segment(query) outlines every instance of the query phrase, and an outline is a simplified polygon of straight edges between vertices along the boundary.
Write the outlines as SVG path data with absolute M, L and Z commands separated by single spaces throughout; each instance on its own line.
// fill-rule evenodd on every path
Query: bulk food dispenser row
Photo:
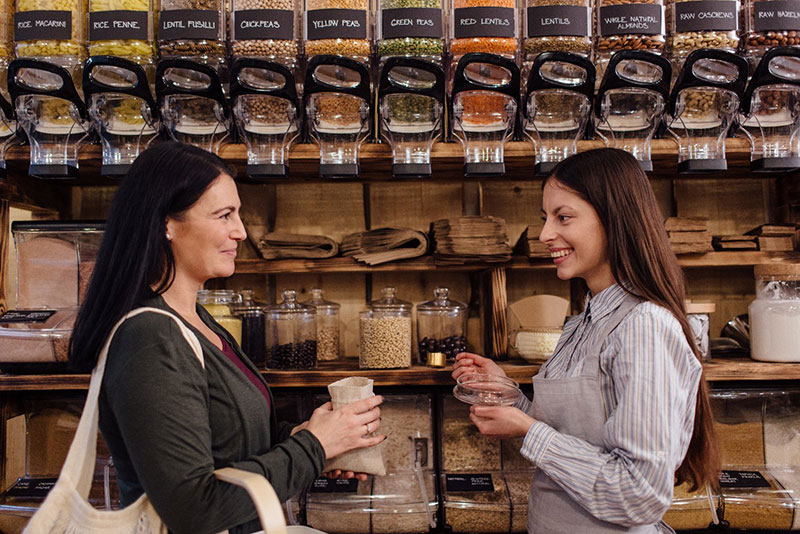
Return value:
M 800 7 L 791 2 L 719 0 L 712 3 L 699 1 L 554 0 L 372 0 L 292 0 L 233 0 L 229 7 L 219 0 L 114 0 L 64 0 L 4 0 L 1 8 L 13 24 L 0 26 L 0 59 L 7 67 L 7 102 L 0 103 L 0 149 L 26 140 L 30 145 L 30 175 L 46 178 L 72 178 L 78 175 L 77 150 L 83 144 L 99 140 L 103 148 L 102 175 L 121 178 L 139 151 L 164 136 L 217 152 L 229 142 L 247 145 L 247 177 L 256 180 L 288 176 L 288 151 L 299 141 L 318 143 L 322 178 L 358 177 L 358 151 L 362 142 L 383 140 L 392 146 L 394 176 L 430 176 L 430 150 L 435 139 L 456 140 L 463 145 L 466 176 L 503 175 L 504 144 L 513 138 L 534 143 L 536 173 L 546 173 L 557 162 L 577 151 L 577 140 L 594 137 L 631 152 L 650 170 L 650 140 L 665 136 L 677 141 L 680 172 L 724 171 L 726 137 L 741 134 L 751 141 L 754 170 L 784 171 L 800 167 L 798 107 Z

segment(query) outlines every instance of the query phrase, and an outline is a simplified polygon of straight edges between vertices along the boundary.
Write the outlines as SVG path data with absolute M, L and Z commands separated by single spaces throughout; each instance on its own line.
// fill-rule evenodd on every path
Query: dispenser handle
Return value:
M 527 83 L 526 102 L 534 91 L 546 89 L 565 89 L 585 95 L 591 105 L 594 95 L 594 90 L 596 75 L 595 65 L 585 57 L 569 52 L 552 51 L 539 54 L 533 64 Z M 572 85 L 543 78 L 540 71 L 542 66 L 549 62 L 567 63 L 583 69 L 586 73 L 586 79 L 580 85 Z M 523 108 L 524 117 L 528 117 L 527 104 Z
M 335 55 L 317 55 L 310 59 L 307 66 L 304 83 L 304 103 L 308 102 L 309 97 L 313 94 L 325 92 L 335 92 L 359 97 L 365 100 L 371 109 L 372 105 L 371 99 L 370 76 L 369 71 L 365 65 L 353 59 Z M 341 87 L 328 84 L 318 81 L 314 75 L 316 68 L 322 65 L 335 65 L 345 67 L 357 72 L 359 76 L 359 83 L 353 87 Z
M 1 93 L 0 95 L 0 110 L 9 121 L 15 120 L 16 114 L 14 108 L 5 98 Z
M 12 61 L 9 65 L 7 75 L 8 90 L 13 102 L 16 102 L 17 98 L 27 95 L 34 95 L 51 96 L 64 99 L 74 104 L 81 118 L 85 121 L 89 120 L 87 108 L 76 89 L 69 72 L 63 67 L 45 61 L 26 58 L 20 58 Z M 44 71 L 58 76 L 61 80 L 61 87 L 55 90 L 38 88 L 16 82 L 19 70 L 26 68 Z
M 606 92 L 615 89 L 629 87 L 645 88 L 659 93 L 665 101 L 669 99 L 669 90 L 671 79 L 671 64 L 667 59 L 654 53 L 641 50 L 623 50 L 615 53 L 610 60 L 605 72 L 594 103 L 596 116 L 601 116 L 603 98 Z M 662 78 L 656 82 L 637 81 L 629 79 L 624 79 L 617 74 L 616 69 L 617 65 L 625 60 L 636 60 L 649 63 L 660 68 L 662 72 Z
M 217 71 L 210 66 L 192 60 L 181 58 L 170 58 L 158 61 L 156 72 L 156 95 L 158 100 L 162 101 L 163 97 L 178 94 L 198 96 L 213 99 L 221 105 L 227 119 L 231 115 L 228 102 L 223 92 L 221 82 Z M 164 76 L 169 68 L 177 68 L 191 70 L 205 75 L 210 78 L 209 86 L 202 88 L 193 88 L 179 87 L 166 83 Z
M 393 94 L 413 94 L 427 96 L 433 98 L 442 104 L 444 103 L 445 87 L 444 73 L 442 68 L 438 65 L 434 63 L 416 58 L 400 57 L 395 56 L 389 58 L 384 65 L 380 77 L 378 97 L 380 102 L 384 95 Z M 435 82 L 431 87 L 423 88 L 414 88 L 397 84 L 389 78 L 389 74 L 393 69 L 399 67 L 407 67 L 428 72 L 432 74 L 435 78 Z
M 751 110 L 752 97 L 756 89 L 764 85 L 781 84 L 800 86 L 800 78 L 794 79 L 775 76 L 769 69 L 769 65 L 774 58 L 782 56 L 789 57 L 800 58 L 800 49 L 794 46 L 781 46 L 771 48 L 766 52 L 757 66 L 748 85 L 743 94 L 740 105 L 740 111 L 747 116 Z
M 748 70 L 748 64 L 745 59 L 733 53 L 727 51 L 714 49 L 699 49 L 691 52 L 685 61 L 676 81 L 668 102 L 667 113 L 674 118 L 678 118 L 675 115 L 677 101 L 680 91 L 694 87 L 714 87 L 734 92 L 741 101 L 747 80 Z M 738 71 L 735 79 L 729 82 L 708 80 L 702 79 L 696 76 L 693 68 L 695 64 L 704 59 L 713 59 L 734 65 Z
M 463 55 L 457 65 L 453 81 L 452 97 L 461 92 L 472 90 L 489 90 L 510 96 L 515 99 L 519 110 L 520 90 L 520 73 L 519 68 L 514 61 L 499 55 L 478 52 L 474 52 Z M 464 73 L 468 65 L 474 63 L 484 63 L 502 67 L 511 73 L 511 79 L 508 84 L 498 87 L 488 88 L 467 78 Z
M 92 95 L 100 93 L 109 92 L 124 94 L 140 98 L 146 102 L 150 108 L 152 117 L 159 118 L 159 110 L 150 90 L 146 74 L 142 66 L 135 62 L 124 58 L 106 55 L 90 56 L 84 64 L 83 79 L 83 87 L 85 102 L 88 108 Z M 103 66 L 108 66 L 120 68 L 134 73 L 136 80 L 135 84 L 130 87 L 111 86 L 98 80 L 92 76 L 94 69 Z
M 279 63 L 257 58 L 239 58 L 233 64 L 231 70 L 230 92 L 232 104 L 235 104 L 237 97 L 243 95 L 250 94 L 271 96 L 284 99 L 292 102 L 299 110 L 299 105 L 294 74 L 291 70 Z M 275 72 L 283 77 L 285 82 L 282 87 L 272 89 L 255 87 L 241 81 L 240 76 L 241 71 L 246 68 L 255 68 Z

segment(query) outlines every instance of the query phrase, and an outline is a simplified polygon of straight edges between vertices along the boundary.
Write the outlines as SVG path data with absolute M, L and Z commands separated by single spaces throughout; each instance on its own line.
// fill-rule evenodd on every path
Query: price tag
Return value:
M 495 490 L 491 474 L 445 474 L 447 492 L 494 492 Z
M 0 323 L 41 323 L 45 322 L 57 312 L 54 310 L 9 310 L 0 317 Z
M 31 499 L 44 499 L 48 493 L 53 487 L 57 481 L 57 478 L 32 478 L 24 477 L 19 479 L 4 493 L 8 497 Z
M 771 485 L 759 471 L 743 471 L 723 470 L 719 478 L 721 487 L 726 488 L 758 488 L 763 487 L 767 488 Z
M 311 493 L 356 493 L 358 489 L 358 479 L 352 479 L 345 480 L 339 479 L 328 479 L 320 476 L 319 478 L 315 479 L 310 489 Z

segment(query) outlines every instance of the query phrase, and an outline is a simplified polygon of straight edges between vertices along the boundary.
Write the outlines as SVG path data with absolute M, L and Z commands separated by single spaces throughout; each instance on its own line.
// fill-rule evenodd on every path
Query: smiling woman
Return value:
M 151 311 L 125 319 L 110 342 L 100 397 L 100 429 L 114 459 L 122 506 L 130 505 L 145 492 L 170 532 L 200 534 L 228 530 L 233 534 L 260 531 L 255 509 L 243 489 L 216 480 L 213 469 L 234 467 L 266 476 L 282 501 L 309 485 L 321 472 L 326 460 L 354 449 L 378 445 L 386 436 L 365 436 L 364 427 L 373 433 L 380 428 L 380 397 L 374 396 L 334 410 L 329 402 L 315 410 L 310 419 L 298 427 L 276 421 L 269 387 L 232 337 L 196 301 L 197 292 L 208 279 L 233 275 L 237 246 L 247 235 L 239 215 L 240 201 L 231 169 L 218 157 L 197 147 L 166 141 L 144 151 L 133 164 L 115 196 L 87 296 L 78 315 L 70 346 L 70 362 L 80 371 L 91 371 L 113 325 L 134 309 L 145 307 L 167 312 L 185 324 L 200 342 L 203 358 L 201 363 L 171 317 Z M 361 475 L 333 472 L 346 478 Z

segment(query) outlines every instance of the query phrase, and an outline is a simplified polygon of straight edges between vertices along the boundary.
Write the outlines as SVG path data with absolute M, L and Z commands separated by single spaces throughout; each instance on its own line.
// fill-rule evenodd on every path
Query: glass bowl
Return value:
M 459 377 L 453 391 L 454 396 L 459 400 L 467 404 L 489 406 L 508 406 L 516 403 L 522 394 L 518 383 L 512 379 L 501 376 L 477 373 L 472 373 Z

